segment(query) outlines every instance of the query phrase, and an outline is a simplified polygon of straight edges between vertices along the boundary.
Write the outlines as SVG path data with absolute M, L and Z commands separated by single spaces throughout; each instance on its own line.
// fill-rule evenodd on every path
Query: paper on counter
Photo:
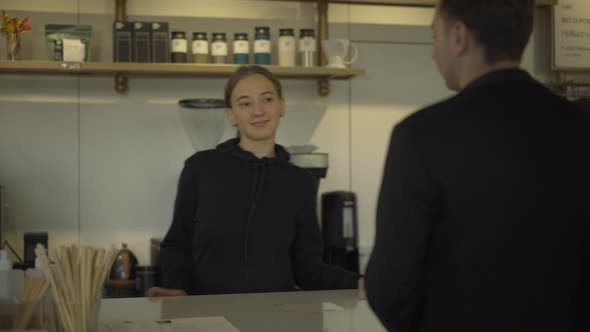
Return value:
M 333 303 L 329 302 L 324 302 L 323 301 L 322 306 L 323 311 L 344 311 L 344 308 L 341 307 Z
M 238 332 L 240 331 L 226 319 L 220 316 L 214 317 L 204 317 L 162 320 L 118 322 L 113 322 L 101 324 L 99 328 L 99 332 Z

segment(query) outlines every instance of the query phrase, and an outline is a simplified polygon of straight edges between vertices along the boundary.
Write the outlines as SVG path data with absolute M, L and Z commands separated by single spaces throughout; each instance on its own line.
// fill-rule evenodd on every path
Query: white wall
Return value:
M 6 186 L 9 202 L 7 225 L 8 239 L 19 249 L 22 245 L 22 232 L 27 231 L 50 231 L 51 246 L 79 241 L 99 246 L 128 242 L 142 264 L 149 264 L 149 238 L 163 236 L 169 225 L 178 176 L 183 162 L 193 151 L 184 133 L 175 102 L 179 99 L 195 97 L 221 97 L 224 79 L 156 78 L 131 78 L 129 94 L 121 96 L 114 91 L 112 79 L 103 77 L 71 77 L 0 75 L 0 184 Z M 331 36 L 352 39 L 359 46 L 360 56 L 357 65 L 368 73 L 351 81 L 332 81 L 330 97 L 322 98 L 317 95 L 315 81 L 283 80 L 288 109 L 279 132 L 279 142 L 285 144 L 313 143 L 331 155 L 328 177 L 321 182 L 320 191 L 351 190 L 357 193 L 359 203 L 360 245 L 367 250 L 372 246 L 375 207 L 386 147 L 393 125 L 410 113 L 449 94 L 430 59 L 430 25 L 433 9 L 423 8 L 330 5 Z M 138 20 L 156 14 L 166 15 L 173 28 L 212 31 L 214 25 L 228 32 L 252 31 L 254 26 L 264 23 L 272 27 L 315 27 L 314 5 L 309 3 L 223 0 L 212 2 L 175 1 L 171 2 L 129 0 L 129 14 Z M 45 59 L 42 25 L 47 22 L 71 22 L 92 23 L 94 31 L 94 59 L 109 61 L 112 49 L 110 43 L 113 1 L 67 0 L 55 1 L 9 0 L 2 3 L 4 9 L 25 11 L 32 18 L 33 30 L 23 42 L 23 53 L 33 59 Z M 537 34 L 526 57 L 526 66 L 538 76 L 546 75 L 542 43 L 546 38 Z M 233 135 L 228 129 L 224 137 Z
M 413 45 L 390 43 L 377 44 L 363 43 L 359 47 L 365 55 L 361 61 L 362 66 L 368 69 L 367 76 L 352 82 L 352 108 L 351 129 L 352 189 L 358 194 L 360 229 L 360 243 L 362 247 L 371 247 L 374 235 L 374 223 L 378 192 L 381 181 L 383 164 L 392 128 L 398 122 L 419 108 L 448 96 L 450 92 L 445 88 L 444 83 L 437 73 L 430 59 L 430 45 L 418 44 Z M 417 72 L 414 68 L 424 68 Z
M 52 230 L 51 243 L 77 240 L 79 230 L 78 153 L 78 138 L 79 132 L 77 124 L 78 111 L 76 87 L 76 79 L 69 77 L 55 78 L 53 77 L 0 75 L 0 183 L 4 187 L 7 201 L 3 232 L 10 232 L 6 238 L 22 253 L 22 231 Z M 16 233 L 20 233 L 20 241 L 16 241 Z

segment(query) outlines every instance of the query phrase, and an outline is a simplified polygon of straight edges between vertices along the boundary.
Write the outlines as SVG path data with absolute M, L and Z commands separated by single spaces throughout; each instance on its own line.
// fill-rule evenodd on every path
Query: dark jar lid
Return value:
M 315 34 L 314 29 L 300 29 L 300 36 L 301 38 L 306 37 L 311 37 L 315 38 Z
M 248 34 L 246 33 L 235 33 L 234 36 L 234 40 L 248 40 Z
M 207 40 L 207 33 L 205 32 L 193 32 L 193 40 Z
M 270 28 L 265 26 L 261 27 L 256 27 L 255 30 L 256 34 L 259 35 L 270 35 Z
M 215 41 L 226 41 L 226 33 L 221 33 L 215 32 L 213 33 L 212 34 L 212 39 Z
M 284 28 L 279 30 L 279 35 L 282 36 L 294 36 L 294 30 L 291 28 Z
M 186 39 L 186 33 L 183 31 L 173 31 L 172 33 L 171 31 L 172 39 Z

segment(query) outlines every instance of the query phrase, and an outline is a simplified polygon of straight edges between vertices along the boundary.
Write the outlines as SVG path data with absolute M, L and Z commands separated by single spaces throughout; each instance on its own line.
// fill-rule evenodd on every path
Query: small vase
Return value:
M 11 61 L 20 60 L 20 33 L 11 33 L 6 36 L 7 54 L 7 60 L 13 60 Z

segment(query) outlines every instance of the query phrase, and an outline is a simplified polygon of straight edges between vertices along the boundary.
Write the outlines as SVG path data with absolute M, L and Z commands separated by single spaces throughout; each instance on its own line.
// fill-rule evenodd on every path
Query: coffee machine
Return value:
M 356 195 L 352 192 L 342 191 L 336 191 L 332 192 L 327 192 L 322 195 L 322 230 L 324 246 L 324 261 L 329 264 L 336 265 L 353 272 L 359 272 L 358 228 Z

